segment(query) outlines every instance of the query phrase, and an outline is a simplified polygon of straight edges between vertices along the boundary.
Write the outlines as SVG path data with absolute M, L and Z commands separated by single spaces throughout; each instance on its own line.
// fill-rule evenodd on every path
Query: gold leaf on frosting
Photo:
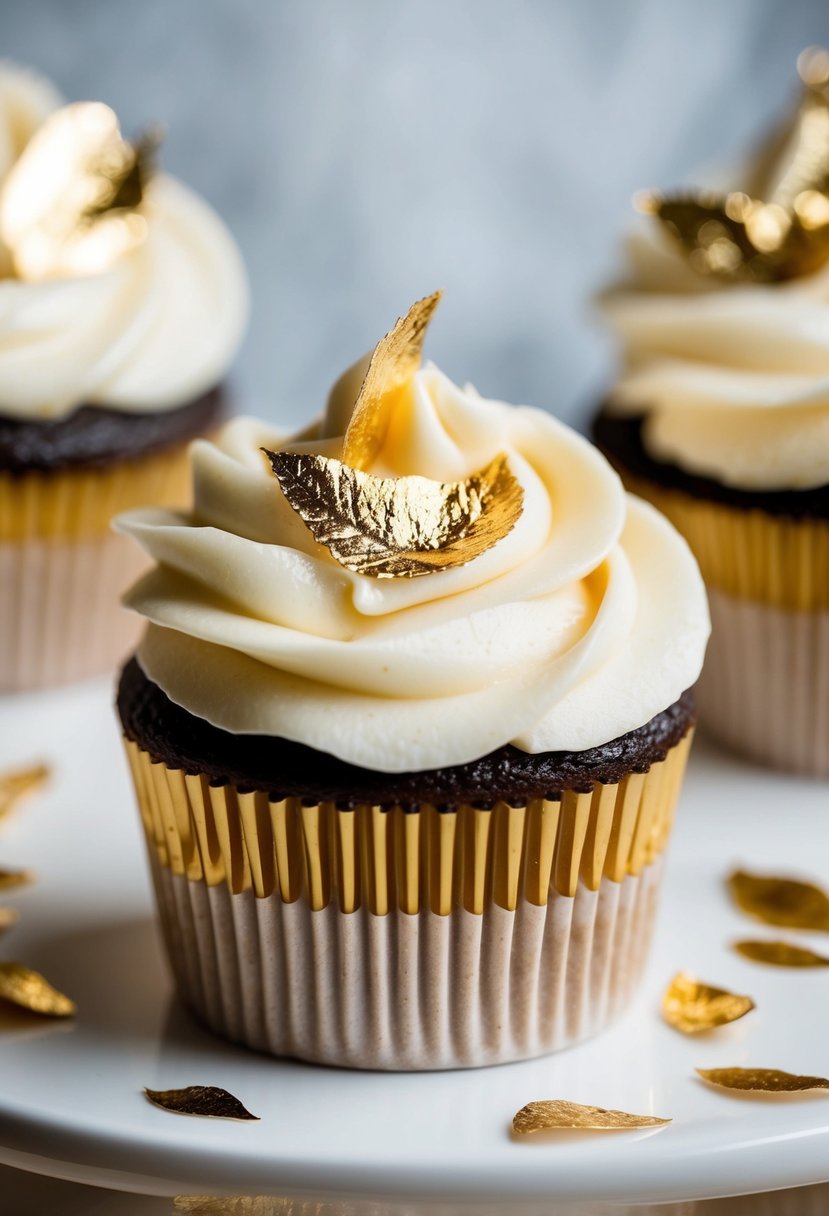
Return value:
M 428 325 L 443 293 L 437 292 L 413 304 L 409 311 L 375 347 L 344 438 L 343 461 L 352 468 L 365 470 L 382 446 L 388 425 L 392 396 L 408 383 L 421 364 L 423 343 Z
M 0 819 L 10 812 L 24 797 L 44 784 L 50 776 L 50 769 L 45 765 L 39 764 L 19 769 L 0 772 Z
M 817 1076 L 799 1075 L 775 1069 L 732 1068 L 696 1069 L 699 1076 L 708 1083 L 723 1088 L 747 1092 L 788 1093 L 809 1091 L 819 1089 L 829 1089 L 829 1079 Z
M 513 1118 L 513 1131 L 520 1135 L 551 1129 L 612 1130 L 625 1130 L 663 1126 L 672 1120 L 653 1116 L 631 1114 L 626 1112 L 579 1104 L 565 1100 L 546 1100 L 531 1102 L 520 1109 Z
M 417 476 L 383 479 L 350 467 L 338 460 L 318 455 L 268 451 L 264 449 L 287 500 L 312 533 L 316 541 L 327 548 L 338 563 L 354 572 L 381 578 L 419 576 L 469 563 L 508 534 L 519 518 L 523 504 L 523 489 L 509 468 L 505 454 L 499 455 L 484 469 L 464 481 L 444 484 Z
M 739 190 L 723 195 L 704 191 L 664 196 L 652 191 L 639 195 L 640 208 L 656 216 L 679 243 L 691 266 L 700 273 L 731 281 L 767 282 L 784 280 L 814 272 L 829 259 L 829 81 L 825 69 L 829 56 L 819 48 L 810 48 L 797 63 L 806 90 L 785 144 L 783 164 L 774 156 L 762 179 L 753 185 L 759 197 Z
M 237 1098 L 224 1089 L 213 1086 L 196 1085 L 182 1088 L 160 1091 L 147 1088 L 143 1092 L 151 1103 L 163 1109 L 174 1113 L 204 1117 L 233 1119 L 247 1121 L 258 1121 L 259 1117 L 250 1113 Z
M 728 878 L 729 889 L 739 908 L 747 914 L 769 925 L 799 929 L 829 931 L 829 895 L 821 888 L 814 884 L 784 877 L 753 874 L 737 869 Z
M 756 1007 L 751 998 L 701 983 L 688 973 L 678 972 L 663 995 L 661 1007 L 663 1017 L 668 1024 L 685 1034 L 697 1034 L 736 1021 Z
M 17 962 L 0 962 L 0 999 L 41 1015 L 61 1018 L 73 1016 L 76 1012 L 76 1005 L 72 1000 L 57 990 L 40 974 Z
M 27 885 L 34 881 L 34 875 L 32 871 L 28 870 L 7 870 L 0 868 L 0 891 Z
M 734 943 L 734 949 L 743 957 L 751 961 L 779 967 L 801 968 L 829 967 L 829 958 L 810 949 L 781 940 L 742 940 Z
M 141 208 L 158 136 L 146 135 L 134 145 L 122 138 L 115 112 L 101 102 L 78 102 L 56 111 L 39 128 L 8 175 L 0 195 L 0 236 L 11 252 L 16 274 L 28 281 L 100 273 L 144 240 L 148 229 Z

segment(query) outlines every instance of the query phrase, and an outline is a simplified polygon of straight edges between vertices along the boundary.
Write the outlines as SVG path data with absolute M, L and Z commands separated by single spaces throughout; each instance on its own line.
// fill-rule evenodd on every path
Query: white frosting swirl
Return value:
M 602 305 L 622 344 L 625 368 L 612 394 L 611 409 L 646 415 L 642 438 L 648 451 L 656 458 L 741 489 L 804 489 L 829 483 L 829 266 L 807 277 L 770 285 L 727 285 L 693 272 L 670 237 L 650 221 L 648 230 L 636 233 L 630 243 L 631 281 L 607 295 Z
M 45 78 L 31 70 L 3 59 L 0 63 L 0 182 L 5 177 L 33 134 L 49 114 L 63 104 L 63 100 L 55 87 Z
M 163 175 L 151 181 L 145 203 L 148 238 L 103 274 L 33 283 L 7 278 L 0 281 L 0 413 L 25 420 L 65 416 L 82 403 L 99 404 L 129 412 L 166 410 L 190 401 L 217 383 L 228 369 L 239 344 L 247 318 L 247 283 L 240 255 L 225 226 L 209 206 L 179 182 Z
M 196 502 L 192 515 L 148 509 L 121 517 L 116 526 L 139 541 L 158 564 L 129 594 L 126 602 L 151 621 L 138 655 L 147 674 L 179 705 L 229 732 L 281 735 L 374 770 L 393 772 L 428 769 L 471 761 L 508 742 L 531 752 L 590 748 L 643 724 L 674 701 L 699 676 L 708 630 L 707 605 L 696 565 L 685 544 L 658 513 L 625 493 L 606 461 L 586 441 L 542 411 L 483 400 L 470 388 L 460 390 L 432 365 L 418 372 L 394 412 L 386 440 L 370 471 L 383 475 L 420 474 L 444 481 L 464 478 L 504 451 L 525 492 L 524 510 L 513 531 L 470 564 L 416 578 L 381 580 L 347 571 L 319 546 L 289 505 L 259 448 L 285 446 L 265 425 L 244 418 L 229 425 L 217 446 L 200 440 L 192 448 Z M 360 376 L 354 370 L 336 385 L 325 423 L 290 447 L 337 456 Z

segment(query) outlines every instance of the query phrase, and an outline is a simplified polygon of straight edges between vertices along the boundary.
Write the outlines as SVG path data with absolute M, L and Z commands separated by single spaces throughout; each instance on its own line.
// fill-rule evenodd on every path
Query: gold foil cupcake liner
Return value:
M 17 475 L 0 471 L 0 542 L 21 542 L 29 540 L 86 540 L 107 534 L 113 516 L 125 510 L 143 506 L 186 506 L 190 497 L 190 478 L 186 443 L 133 460 L 120 460 L 100 468 L 70 468 L 47 472 L 30 472 Z
M 334 905 L 347 914 L 363 907 L 381 917 L 396 909 L 412 915 L 427 910 L 444 917 L 459 907 L 479 916 L 490 903 L 512 912 L 523 902 L 545 906 L 551 891 L 572 898 L 580 884 L 596 892 L 603 877 L 616 882 L 642 873 L 665 849 L 691 741 L 691 731 L 646 773 L 629 773 L 616 785 L 595 784 L 589 792 L 565 791 L 560 800 L 531 800 L 525 808 L 498 803 L 490 810 L 468 805 L 441 811 L 429 804 L 412 811 L 363 804 L 347 811 L 329 802 L 307 805 L 299 798 L 271 800 L 266 793 L 210 784 L 205 775 L 189 774 L 156 761 L 133 741 L 125 741 L 148 845 L 158 865 L 174 874 L 211 887 L 224 884 L 233 895 L 251 889 L 260 900 L 276 894 L 285 904 L 303 900 L 314 911 Z
M 698 562 L 705 582 L 729 595 L 786 609 L 808 612 L 829 609 L 829 520 L 791 518 L 772 514 L 759 509 L 747 510 L 698 498 L 680 491 L 666 489 L 650 481 L 632 477 L 622 468 L 621 473 L 628 489 L 655 505 L 686 539 Z

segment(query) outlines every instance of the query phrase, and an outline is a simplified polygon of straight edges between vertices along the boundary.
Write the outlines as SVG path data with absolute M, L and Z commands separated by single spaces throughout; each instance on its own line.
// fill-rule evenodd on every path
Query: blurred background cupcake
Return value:
M 657 505 L 689 540 L 708 585 L 714 631 L 698 693 L 702 721 L 722 740 L 763 763 L 829 778 L 829 53 L 810 49 L 798 59 L 804 94 L 795 114 L 751 162 L 724 174 L 725 185 L 641 198 L 641 208 L 653 215 L 629 242 L 629 277 L 603 299 L 603 310 L 621 342 L 623 370 L 594 424 L 594 436 L 631 488 Z
M 139 503 L 183 504 L 188 494 L 186 448 L 192 438 L 212 432 L 228 408 L 222 383 L 242 337 L 247 313 L 247 287 L 240 256 L 224 225 L 209 207 L 181 183 L 155 171 L 156 139 L 144 136 L 132 144 L 122 137 L 114 112 L 102 103 L 62 106 L 51 87 L 8 65 L 0 75 L 0 105 L 5 122 L 0 193 L 0 652 L 0 692 L 59 684 L 114 666 L 134 642 L 134 625 L 118 605 L 119 594 L 141 568 L 135 551 L 108 527 L 113 514 Z
M 118 706 L 136 786 L 168 952 L 182 998 L 215 1030 L 265 1051 L 330 1064 L 394 1070 L 475 1066 L 543 1054 L 595 1033 L 627 1005 L 641 977 L 655 918 L 661 868 L 695 721 L 692 695 L 709 631 L 704 589 L 687 544 L 652 507 L 626 496 L 616 475 L 595 448 L 543 411 L 485 400 L 418 359 L 434 297 L 417 305 L 373 353 L 339 379 L 323 419 L 291 440 L 250 419 L 231 422 L 218 442 L 193 444 L 194 512 L 134 511 L 117 522 L 158 563 L 127 596 L 150 626 L 120 681 Z

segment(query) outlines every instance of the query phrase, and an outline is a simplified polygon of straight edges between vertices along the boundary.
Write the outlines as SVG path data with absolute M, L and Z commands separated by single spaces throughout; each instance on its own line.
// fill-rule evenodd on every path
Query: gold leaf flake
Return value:
M 175 1113 L 205 1117 L 255 1121 L 259 1117 L 250 1113 L 239 1100 L 227 1091 L 219 1087 L 194 1085 L 184 1088 L 158 1091 L 147 1088 L 143 1091 L 151 1103 L 167 1111 Z
M 19 912 L 14 908 L 6 906 L 0 906 L 0 933 L 3 933 L 15 925 L 19 919 Z
M 785 280 L 815 271 L 829 259 L 829 92 L 824 74 L 827 53 L 815 47 L 798 65 L 805 87 L 804 95 L 785 145 L 785 159 L 781 166 L 778 156 L 761 158 L 769 162 L 762 180 L 754 184 L 761 198 L 738 190 L 724 196 L 703 192 L 665 197 L 651 193 L 640 196 L 640 208 L 656 216 L 679 243 L 691 266 L 700 273 L 729 281 L 768 282 Z
M 54 1017 L 69 1017 L 76 1013 L 76 1005 L 72 1000 L 57 990 L 40 974 L 16 962 L 0 962 L 0 999 L 39 1014 Z
M 376 346 L 347 428 L 343 446 L 343 461 L 352 468 L 366 470 L 382 446 L 387 430 L 392 396 L 407 384 L 420 366 L 426 330 L 443 293 L 437 292 L 413 304 L 410 310 Z
M 829 967 L 829 958 L 804 947 L 780 940 L 743 940 L 734 943 L 734 949 L 743 957 L 751 961 L 781 967 L 802 968 Z
M 122 138 L 115 112 L 100 102 L 82 102 L 66 106 L 52 114 L 37 131 L 7 177 L 0 198 L 0 235 L 12 254 L 15 271 L 21 279 L 33 281 L 103 272 L 145 239 L 148 225 L 140 210 L 158 136 L 145 136 L 134 145 Z
M 729 876 L 728 883 L 733 898 L 742 911 L 766 924 L 797 929 L 829 931 L 829 897 L 823 889 L 814 884 L 777 876 L 752 874 L 738 869 Z
M 718 1087 L 740 1091 L 778 1093 L 804 1092 L 817 1089 L 829 1089 L 829 1079 L 816 1076 L 805 1076 L 774 1069 L 756 1069 L 733 1067 L 734 1068 L 696 1069 L 700 1077 L 707 1082 Z
M 21 799 L 44 784 L 51 774 L 47 765 L 39 764 L 16 770 L 0 773 L 0 819 L 4 818 Z
M 0 891 L 11 889 L 28 884 L 34 881 L 34 875 L 32 871 L 28 870 L 8 870 L 0 869 Z
M 548 1100 L 531 1102 L 518 1111 L 513 1120 L 513 1132 L 522 1135 L 548 1129 L 620 1130 L 664 1126 L 672 1120 L 651 1116 L 630 1114 L 622 1111 L 578 1104 L 564 1100 Z
M 523 505 L 523 488 L 511 472 L 505 454 L 498 455 L 485 469 L 461 482 L 444 484 L 421 477 L 379 478 L 323 456 L 265 451 L 287 500 L 312 533 L 316 541 L 327 548 L 338 563 L 354 572 L 381 578 L 418 576 L 468 563 L 506 536 L 519 518 Z
M 736 1021 L 756 1007 L 751 998 L 701 983 L 688 973 L 679 972 L 674 977 L 662 998 L 662 1015 L 668 1024 L 685 1034 L 697 1034 Z

